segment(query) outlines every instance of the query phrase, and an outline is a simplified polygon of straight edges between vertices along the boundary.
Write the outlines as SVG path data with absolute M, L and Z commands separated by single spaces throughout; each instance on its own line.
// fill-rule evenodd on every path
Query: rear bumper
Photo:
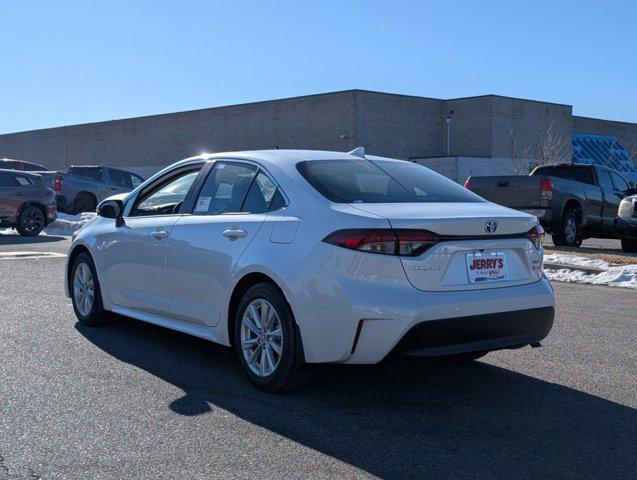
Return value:
M 538 342 L 546 337 L 552 328 L 554 317 L 554 307 L 547 307 L 436 320 L 420 323 L 411 328 L 396 345 L 394 351 L 402 354 L 425 357 L 446 355 L 476 351 L 501 349 L 527 345 Z

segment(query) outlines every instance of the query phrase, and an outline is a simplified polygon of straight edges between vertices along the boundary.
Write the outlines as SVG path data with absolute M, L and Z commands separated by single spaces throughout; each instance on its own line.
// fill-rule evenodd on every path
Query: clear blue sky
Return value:
M 575 114 L 637 122 L 637 2 L 633 1 L 374 1 L 188 1 L 22 1 L 0 0 L 0 133 L 185 110 L 355 88 L 445 98 L 491 93 L 571 104 Z

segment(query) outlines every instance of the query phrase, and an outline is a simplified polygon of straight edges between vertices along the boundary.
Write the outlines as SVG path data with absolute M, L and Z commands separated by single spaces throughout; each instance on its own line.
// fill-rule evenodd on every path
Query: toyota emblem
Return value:
M 498 223 L 497 220 L 490 220 L 486 222 L 484 227 L 486 232 L 492 234 L 490 233 L 495 233 L 498 227 Z

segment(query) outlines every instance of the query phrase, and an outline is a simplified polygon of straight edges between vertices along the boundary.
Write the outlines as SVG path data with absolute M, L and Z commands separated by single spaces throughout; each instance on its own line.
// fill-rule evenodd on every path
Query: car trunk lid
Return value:
M 473 203 L 449 203 L 441 204 L 431 203 L 395 204 L 350 204 L 356 208 L 386 218 L 394 229 L 407 229 L 426 230 L 438 236 L 440 241 L 416 257 L 401 256 L 401 261 L 409 280 L 415 288 L 427 291 L 439 291 L 484 289 L 525 284 L 541 279 L 542 252 L 536 248 L 527 236 L 536 223 L 536 217 L 486 202 Z

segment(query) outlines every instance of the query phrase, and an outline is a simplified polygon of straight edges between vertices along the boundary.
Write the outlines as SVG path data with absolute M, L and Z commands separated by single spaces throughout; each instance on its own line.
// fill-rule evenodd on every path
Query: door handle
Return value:
M 158 240 L 160 240 L 164 239 L 168 237 L 168 232 L 167 232 L 163 230 L 157 230 L 150 233 L 151 234 L 149 235 Z
M 238 238 L 242 238 L 246 237 L 247 233 L 245 230 L 239 228 L 239 227 L 234 226 L 224 231 L 223 230 L 223 235 L 233 241 L 237 239 Z
M 16 196 L 20 196 L 20 197 L 24 195 L 22 192 L 16 192 Z

